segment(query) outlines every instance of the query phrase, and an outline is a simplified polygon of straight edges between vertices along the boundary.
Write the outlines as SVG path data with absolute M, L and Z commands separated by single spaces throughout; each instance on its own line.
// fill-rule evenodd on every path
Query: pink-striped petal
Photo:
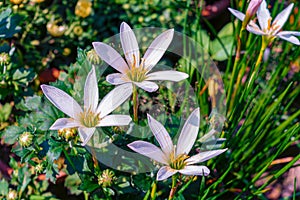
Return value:
M 122 73 L 126 73 L 129 69 L 127 64 L 120 54 L 114 49 L 110 46 L 104 43 L 100 42 L 93 42 L 92 44 L 96 52 L 102 60 L 103 60 L 107 63 L 112 67 L 118 71 Z
M 99 105 L 97 109 L 97 113 L 100 113 L 100 118 L 103 118 L 114 110 L 126 101 L 132 93 L 132 84 L 130 83 L 127 83 L 120 85 L 115 88 L 106 95 L 102 100 Z
M 132 119 L 131 118 L 129 115 L 108 115 L 106 116 L 102 119 L 100 121 L 98 125 L 96 126 L 124 126 L 129 124 Z
M 240 20 L 243 21 L 245 17 L 245 14 L 237 10 L 230 8 L 227 9 L 236 17 Z
M 154 72 L 147 75 L 147 79 L 145 80 L 165 80 L 178 82 L 187 78 L 188 78 L 189 75 L 185 73 L 176 71 L 157 71 L 159 72 Z
M 90 139 L 93 135 L 96 129 L 95 127 L 90 128 L 84 127 L 79 127 L 78 129 L 80 138 L 82 142 L 82 146 L 84 146 L 88 143 Z
M 189 153 L 193 146 L 197 137 L 199 129 L 200 121 L 200 109 L 198 108 L 192 112 L 186 121 L 183 127 L 180 135 L 178 139 L 176 150 L 176 154 L 177 156 L 181 154 L 189 154 Z
M 130 81 L 126 81 L 126 78 L 123 76 L 126 76 L 120 73 L 114 73 L 112 74 L 111 74 L 106 77 L 106 81 L 113 85 L 118 85 L 123 84 Z
M 279 13 L 275 18 L 272 23 L 272 27 L 274 28 L 275 26 L 276 30 L 275 33 L 277 33 L 284 25 L 288 19 L 289 16 L 292 10 L 294 4 L 292 2 L 291 4 Z
M 159 61 L 162 57 L 169 46 L 173 38 L 174 33 L 174 29 L 170 29 L 157 36 L 148 48 L 144 55 L 143 60 L 144 58 L 144 64 L 148 71 L 150 71 Z
M 159 144 L 162 150 L 168 158 L 173 152 L 173 143 L 169 134 L 166 130 L 163 125 L 153 118 L 148 114 L 147 113 L 148 120 L 148 124 L 152 132 Z
M 268 29 L 271 18 L 269 10 L 267 8 L 267 4 L 265 0 L 263 0 L 262 4 L 261 2 L 259 9 L 258 7 L 257 16 L 260 27 L 262 31 L 266 32 Z
M 79 127 L 80 125 L 81 124 L 77 121 L 71 118 L 60 118 L 56 120 L 49 129 L 52 130 L 57 130 L 67 128 Z
M 159 87 L 156 83 L 149 81 L 144 81 L 142 82 L 134 82 L 135 86 L 136 85 L 142 89 L 148 92 L 153 92 L 157 91 Z
M 70 117 L 74 119 L 76 119 L 80 116 L 77 115 L 82 112 L 82 110 L 78 103 L 69 95 L 63 91 L 55 87 L 46 85 L 41 85 L 42 90 L 44 94 L 50 102 L 60 110 Z
M 168 166 L 164 166 L 160 168 L 157 174 L 157 181 L 161 181 L 166 179 L 170 177 L 178 172 L 178 170 L 173 169 Z
M 125 57 L 129 66 L 129 67 L 136 66 L 134 67 L 139 67 L 140 55 L 138 43 L 134 33 L 128 24 L 124 22 L 123 21 L 120 27 L 120 36 L 121 42 Z
M 213 150 L 209 151 L 201 152 L 187 159 L 186 160 L 186 161 L 189 165 L 192 164 L 203 162 L 208 160 L 214 157 L 219 155 L 227 150 L 227 148 L 225 149 L 217 150 Z
M 92 69 L 87 76 L 84 89 L 84 105 L 85 109 L 90 109 L 94 112 L 95 112 L 98 105 L 99 96 L 98 89 L 98 85 L 96 76 L 95 69 L 93 66 Z
M 168 160 L 162 151 L 156 146 L 148 142 L 140 141 L 136 141 L 129 144 L 128 145 L 129 148 L 138 153 L 148 157 L 160 163 L 168 165 Z
M 209 175 L 210 171 L 206 166 L 200 166 L 188 165 L 184 167 L 184 169 L 179 170 L 179 173 L 186 175 L 192 175 L 201 176 L 205 176 Z
M 280 38 L 290 42 L 297 45 L 300 45 L 300 43 L 299 39 L 292 35 L 278 35 L 280 34 L 276 35 Z

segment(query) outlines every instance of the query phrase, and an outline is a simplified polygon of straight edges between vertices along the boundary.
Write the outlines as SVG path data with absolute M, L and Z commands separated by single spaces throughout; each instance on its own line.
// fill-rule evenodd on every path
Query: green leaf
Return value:
M 23 68 L 19 69 L 17 69 L 13 74 L 12 79 L 13 77 L 13 82 L 18 83 L 16 84 L 27 86 L 29 83 L 30 82 L 34 79 L 36 75 L 31 68 L 27 70 Z
M 31 180 L 30 174 L 28 170 L 30 170 L 26 167 L 28 166 L 25 166 L 19 170 L 18 171 L 18 182 L 20 183 L 18 187 L 20 192 L 24 192 Z
M 72 175 L 69 175 L 65 180 L 65 184 L 64 184 L 66 188 L 68 188 L 71 194 L 73 194 L 78 195 L 82 193 L 82 191 L 78 189 L 80 184 L 81 184 L 81 180 L 77 173 L 76 173 Z
M 228 24 L 224 26 L 218 34 L 219 41 L 218 39 L 213 40 L 210 44 L 211 46 L 211 51 L 212 57 L 214 60 L 221 61 L 227 60 L 230 55 L 228 54 L 230 54 L 234 44 L 234 31 L 232 23 L 228 23 Z
M 17 140 L 18 136 L 24 132 L 25 130 L 25 128 L 24 127 L 14 126 L 10 126 L 8 127 L 7 127 L 3 133 L 2 137 L 4 138 L 4 142 L 8 144 L 14 144 Z
M 0 196 L 4 196 L 7 195 L 9 190 L 9 186 L 8 182 L 4 179 L 3 178 L 0 182 Z
M 6 105 L 5 103 L 3 107 L 0 103 L 0 122 L 4 122 L 8 120 L 9 116 L 10 115 L 12 110 L 12 106 L 8 103 L 6 103 Z
M 28 110 L 32 111 L 38 109 L 41 103 L 41 97 L 39 96 L 34 96 L 32 97 L 27 97 L 25 100 L 25 105 L 28 109 Z
M 212 58 L 215 60 L 219 61 L 223 61 L 227 59 L 228 59 L 228 54 L 227 56 L 226 52 L 229 53 L 233 47 L 234 43 L 234 37 L 232 36 L 227 36 L 220 38 L 220 39 L 224 45 L 224 46 L 216 39 L 210 43 L 211 45 Z
M 17 15 L 13 15 L 12 12 L 11 8 L 7 8 L 7 9 L 1 12 L 0 15 L 0 38 L 11 38 L 14 34 L 19 32 L 22 29 L 18 25 L 20 22 L 22 18 L 21 17 Z

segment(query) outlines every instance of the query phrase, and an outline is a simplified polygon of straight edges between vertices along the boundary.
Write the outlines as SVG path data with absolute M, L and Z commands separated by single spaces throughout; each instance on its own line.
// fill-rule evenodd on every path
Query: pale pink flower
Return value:
M 57 130 L 67 128 L 78 128 L 80 138 L 81 138 L 83 147 L 89 141 L 96 129 L 96 127 L 111 126 L 119 126 L 128 125 L 131 120 L 131 116 L 125 115 L 109 114 L 124 102 L 131 94 L 131 85 L 125 85 L 121 87 L 116 88 L 106 95 L 98 105 L 99 97 L 98 91 L 98 87 L 96 75 L 94 66 L 87 76 L 84 88 L 84 103 L 83 110 L 80 106 L 72 97 L 63 91 L 55 87 L 46 85 L 41 85 L 42 90 L 44 94 L 52 104 L 64 113 L 70 117 L 68 118 L 58 118 L 50 128 L 50 130 Z
M 110 74 L 105 78 L 108 82 L 114 85 L 133 84 L 141 88 L 146 91 L 150 92 L 154 92 L 158 89 L 158 85 L 151 81 L 158 80 L 180 81 L 187 78 L 189 76 L 185 73 L 171 70 L 165 71 L 159 71 L 150 73 L 151 69 L 156 65 L 164 54 L 171 42 L 173 37 L 174 31 L 173 29 L 169 29 L 158 36 L 151 44 L 145 53 L 145 55 L 140 60 L 140 53 L 138 44 L 134 33 L 127 23 L 123 22 L 120 28 L 120 38 L 126 61 L 122 57 L 117 51 L 110 46 L 104 43 L 100 42 L 93 42 L 94 48 L 99 56 L 103 60 L 119 72 L 119 73 Z
M 168 133 L 162 124 L 157 121 L 148 114 L 148 123 L 150 128 L 152 132 L 159 144 L 161 148 L 158 147 L 148 142 L 142 141 L 136 141 L 129 144 L 128 145 L 129 148 L 138 153 L 148 157 L 164 165 L 159 170 L 157 174 L 157 179 L 158 181 L 166 179 L 171 176 L 178 172 L 185 175 L 202 175 L 207 176 L 211 171 L 205 166 L 194 165 L 194 164 L 206 161 L 222 153 L 228 149 L 214 150 L 201 152 L 193 156 L 189 157 L 188 155 L 192 148 L 197 138 L 199 127 L 200 121 L 200 117 L 199 108 L 194 110 L 185 123 L 183 127 L 180 135 L 178 139 L 177 145 L 174 145 Z

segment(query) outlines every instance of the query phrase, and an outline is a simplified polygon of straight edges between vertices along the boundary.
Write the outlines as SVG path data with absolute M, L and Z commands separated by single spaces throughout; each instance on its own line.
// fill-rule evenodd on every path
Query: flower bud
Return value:
M 52 21 L 48 22 L 46 27 L 47 29 L 47 30 L 51 36 L 56 37 L 60 37 L 64 34 L 67 29 L 67 26 L 65 25 L 57 25 L 57 21 Z
M 81 26 L 75 26 L 73 29 L 74 34 L 78 36 L 81 36 L 83 32 L 83 30 Z
M 90 0 L 79 0 L 76 5 L 75 10 L 75 15 L 79 16 L 83 18 L 85 18 L 89 16 L 91 14 L 92 10 L 92 2 L 91 4 Z
M 44 168 L 44 167 L 42 163 L 39 163 L 39 164 L 35 166 L 35 170 L 37 174 L 39 174 L 43 172 Z
M 0 66 L 7 65 L 10 63 L 10 57 L 8 53 L 3 52 L 3 53 L 0 54 Z
M 10 0 L 11 3 L 17 5 L 21 4 L 23 1 L 24 0 Z
M 248 6 L 246 13 L 245 18 L 242 24 L 242 28 L 245 29 L 246 29 L 247 24 L 248 24 L 251 19 L 255 14 L 257 11 L 259 7 L 262 2 L 262 0 L 251 0 Z
M 99 177 L 98 175 L 98 184 L 103 186 L 104 187 L 108 187 L 112 185 L 116 180 L 117 178 L 115 176 L 114 172 L 108 169 L 106 169 L 106 171 L 105 169 Z
M 17 199 L 17 195 L 18 197 L 17 192 L 18 191 L 12 190 L 10 188 L 10 190 L 7 195 L 6 199 L 9 200 L 13 200 Z
M 262 0 L 251 0 L 248 6 L 246 13 L 246 15 L 249 15 L 251 19 L 253 16 L 254 16 L 257 11 L 259 7 L 262 2 Z
M 27 147 L 31 145 L 32 144 L 33 136 L 30 132 L 23 132 L 19 137 L 19 142 L 22 147 Z
M 75 138 L 77 135 L 77 130 L 74 128 L 65 128 L 64 129 L 60 129 L 58 130 L 58 134 L 61 138 L 62 137 L 66 139 L 66 141 L 68 141 Z

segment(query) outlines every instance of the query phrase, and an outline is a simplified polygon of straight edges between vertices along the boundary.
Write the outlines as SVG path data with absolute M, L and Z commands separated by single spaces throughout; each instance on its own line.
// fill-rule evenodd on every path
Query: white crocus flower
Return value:
M 116 88 L 106 95 L 98 105 L 99 97 L 98 91 L 98 87 L 96 75 L 94 66 L 87 76 L 84 88 L 84 105 L 83 110 L 79 105 L 73 98 L 63 91 L 55 87 L 46 85 L 41 86 L 43 92 L 50 102 L 60 110 L 70 117 L 68 118 L 58 118 L 50 128 L 50 130 L 57 130 L 67 128 L 78 128 L 79 134 L 82 141 L 82 145 L 85 146 L 92 136 L 96 129 L 96 127 L 109 126 L 120 126 L 127 125 L 131 122 L 131 117 L 127 115 L 107 115 L 110 113 L 123 103 L 131 94 L 132 86 L 126 85 Z
M 288 41 L 294 44 L 299 45 L 300 45 L 300 41 L 294 36 L 300 36 L 300 32 L 294 31 L 281 31 L 281 30 L 288 18 L 292 10 L 294 4 L 292 3 L 276 16 L 272 23 L 272 18 L 268 9 L 267 8 L 267 4 L 265 0 L 263 0 L 263 1 L 257 11 L 257 17 L 259 25 L 259 26 L 255 23 L 252 21 L 250 21 L 247 27 L 248 31 L 257 35 L 261 35 L 265 38 L 267 43 L 270 42 L 277 37 Z M 230 11 L 234 16 L 243 21 L 245 18 L 245 14 L 244 14 L 239 11 L 229 8 Z
M 148 142 L 142 141 L 136 141 L 129 144 L 128 145 L 129 148 L 138 153 L 148 157 L 164 165 L 159 170 L 157 174 L 157 180 L 164 180 L 178 172 L 185 175 L 202 175 L 207 176 L 211 171 L 205 166 L 193 165 L 197 163 L 203 162 L 216 156 L 222 153 L 228 149 L 214 150 L 201 152 L 191 157 L 188 156 L 188 155 L 194 144 L 198 134 L 199 126 L 200 122 L 200 118 L 199 107 L 191 114 L 184 125 L 180 135 L 178 139 L 177 145 L 173 145 L 173 143 L 169 135 L 164 126 L 154 119 L 148 114 L 148 123 L 153 134 L 160 145 L 161 149 L 154 145 Z
M 170 29 L 164 32 L 157 37 L 151 44 L 147 50 L 143 58 L 140 59 L 140 55 L 138 43 L 134 33 L 127 23 L 123 22 L 120 28 L 120 35 L 121 43 L 126 60 L 126 62 L 122 57 L 117 51 L 110 46 L 104 43 L 100 42 L 93 42 L 94 48 L 99 56 L 103 60 L 115 69 L 121 73 L 115 73 L 107 76 L 106 79 L 108 82 L 114 85 L 128 84 L 132 84 L 132 83 L 146 91 L 150 92 L 154 92 L 158 89 L 158 85 L 151 81 L 158 80 L 180 81 L 187 78 L 189 76 L 185 73 L 180 72 L 169 70 L 171 71 L 161 71 L 149 73 L 151 70 L 159 61 L 172 41 L 174 30 Z

